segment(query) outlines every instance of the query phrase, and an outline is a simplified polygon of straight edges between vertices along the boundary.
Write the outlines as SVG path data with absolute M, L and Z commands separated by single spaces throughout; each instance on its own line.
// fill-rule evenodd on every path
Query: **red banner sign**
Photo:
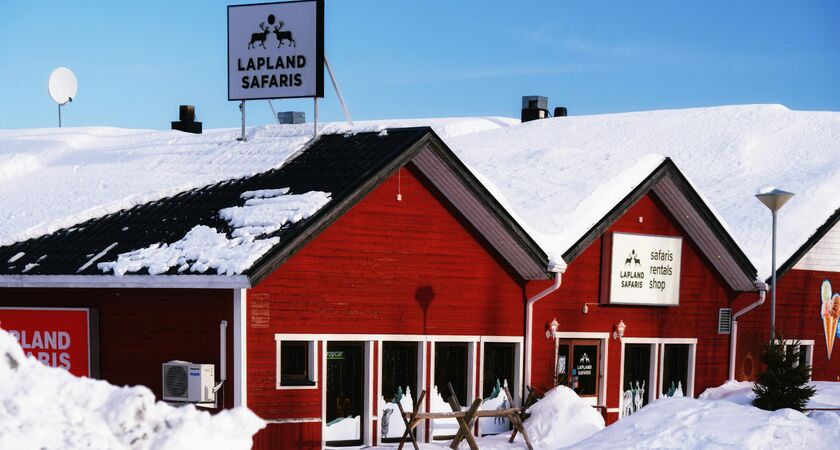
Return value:
M 90 376 L 90 322 L 88 309 L 32 308 L 0 308 L 0 327 L 12 334 L 19 342 L 25 353 L 50 366 L 63 368 L 78 376 Z

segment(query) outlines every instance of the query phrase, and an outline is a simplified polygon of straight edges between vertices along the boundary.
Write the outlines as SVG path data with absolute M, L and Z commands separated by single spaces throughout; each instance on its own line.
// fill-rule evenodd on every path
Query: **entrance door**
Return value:
M 624 349 L 624 376 L 622 382 L 622 398 L 621 402 L 622 416 L 629 416 L 649 403 L 650 393 L 654 388 L 652 381 L 652 356 L 653 344 L 625 344 Z
M 328 342 L 327 349 L 326 408 L 326 417 L 327 421 L 325 441 L 328 446 L 342 446 L 361 445 L 363 438 L 362 418 L 363 414 L 364 376 L 363 367 L 364 351 L 362 342 Z
M 600 362 L 600 340 L 568 340 L 560 339 L 558 343 L 558 356 L 556 364 L 558 383 L 571 387 L 582 398 L 594 405 L 598 403 L 601 371 Z

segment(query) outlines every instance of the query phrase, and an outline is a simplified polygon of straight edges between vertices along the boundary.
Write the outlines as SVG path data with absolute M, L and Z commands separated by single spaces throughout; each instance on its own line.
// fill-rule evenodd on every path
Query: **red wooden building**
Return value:
M 281 168 L 250 177 L 209 186 L 93 220 L 42 237 L 1 248 L 0 306 L 10 308 L 84 308 L 90 315 L 92 374 L 118 384 L 144 384 L 161 396 L 161 364 L 174 359 L 209 364 L 219 362 L 219 322 L 227 320 L 227 366 L 232 373 L 225 385 L 224 406 L 247 406 L 270 423 L 255 439 L 255 448 L 313 448 L 375 444 L 397 433 L 402 421 L 391 420 L 390 434 L 380 419 L 392 415 L 395 399 L 411 399 L 421 388 L 431 392 L 424 407 L 434 409 L 442 399 L 436 388 L 451 382 L 463 403 L 477 395 L 488 396 L 497 382 L 509 384 L 517 397 L 521 396 L 526 282 L 551 278 L 546 255 L 429 128 L 346 135 L 325 135 Z M 190 255 L 171 266 L 143 265 L 134 249 L 177 248 L 179 239 L 201 226 L 222 230 L 232 241 L 238 230 L 220 218 L 220 210 L 279 188 L 291 195 L 328 191 L 330 200 L 315 213 L 251 242 L 270 242 L 270 248 L 242 272 L 220 276 L 195 264 L 214 265 L 212 256 Z M 103 273 L 101 262 L 131 260 L 137 263 L 124 274 Z M 441 422 L 421 431 L 421 439 L 452 435 L 450 424 Z
M 420 390 L 429 391 L 423 409 L 445 409 L 446 385 L 451 383 L 462 403 L 481 395 L 487 408 L 500 405 L 497 386 L 508 384 L 519 401 L 526 385 L 545 390 L 557 383 L 569 384 L 613 421 L 664 395 L 695 395 L 726 380 L 729 370 L 729 316 L 734 302 L 753 302 L 760 298 L 756 271 L 703 200 L 668 158 L 561 255 L 565 264 L 555 264 L 522 227 L 428 127 L 321 137 L 282 167 L 250 177 L 216 184 L 96 219 L 44 236 L 0 248 L 0 308 L 81 308 L 89 312 L 90 373 L 116 383 L 145 385 L 161 395 L 161 364 L 174 359 L 200 363 L 219 362 L 219 322 L 228 321 L 224 406 L 248 406 L 269 423 L 255 438 L 255 448 L 317 448 L 388 443 L 403 432 L 393 413 L 397 401 L 408 406 Z M 328 193 L 327 203 L 276 228 L 263 224 L 240 228 L 219 211 L 313 192 Z M 224 245 L 254 246 L 243 264 L 185 251 L 180 258 L 148 263 L 141 249 L 183 251 L 178 243 L 199 227 L 222 231 Z M 453 424 L 437 420 L 418 432 L 420 440 L 444 439 L 454 433 Z M 499 432 L 504 425 L 479 421 L 478 434 Z
M 803 362 L 812 365 L 812 379 L 816 381 L 840 381 L 840 357 L 837 349 L 840 345 L 838 333 L 837 318 L 840 314 L 840 296 L 834 297 L 840 290 L 840 212 L 838 209 L 791 257 L 780 266 L 777 272 L 777 291 L 776 320 L 778 336 L 791 343 L 798 341 L 802 347 L 801 357 Z M 740 380 L 752 380 L 761 369 L 759 357 L 763 345 L 769 340 L 770 304 L 769 300 L 748 312 L 738 319 L 736 362 L 733 375 Z M 735 311 L 747 309 L 753 300 L 739 298 L 735 304 Z M 824 298 L 822 291 L 826 281 L 830 293 L 828 298 Z M 832 302 L 832 307 L 823 304 Z

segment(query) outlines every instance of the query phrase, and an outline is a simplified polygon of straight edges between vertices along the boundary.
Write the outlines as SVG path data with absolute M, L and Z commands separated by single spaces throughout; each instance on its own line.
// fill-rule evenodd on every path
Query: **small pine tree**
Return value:
M 780 336 L 777 341 L 768 343 L 765 347 L 760 360 L 766 365 L 766 370 L 758 375 L 753 388 L 756 397 L 753 401 L 753 405 L 762 409 L 772 411 L 784 408 L 789 408 L 802 411 L 815 392 L 815 388 L 808 384 L 811 373 L 811 366 L 804 364 L 800 364 L 800 343 L 796 341 L 786 347 L 782 344 L 783 340 Z

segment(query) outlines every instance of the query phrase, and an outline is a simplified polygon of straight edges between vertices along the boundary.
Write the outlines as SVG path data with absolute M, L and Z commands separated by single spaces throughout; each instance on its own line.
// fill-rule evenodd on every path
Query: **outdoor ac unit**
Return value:
M 162 365 L 163 389 L 163 400 L 168 401 L 199 403 L 214 402 L 215 398 L 214 386 L 215 382 L 214 364 L 196 364 L 180 361 L 172 361 Z

